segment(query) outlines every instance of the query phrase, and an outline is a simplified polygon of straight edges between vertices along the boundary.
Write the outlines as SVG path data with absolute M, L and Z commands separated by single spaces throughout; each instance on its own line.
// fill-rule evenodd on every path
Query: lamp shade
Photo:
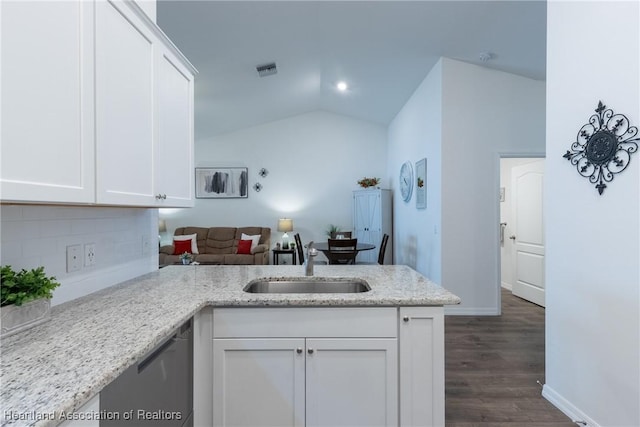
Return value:
M 293 223 L 292 219 L 286 218 L 282 218 L 278 220 L 278 224 L 277 231 L 282 232 L 289 232 L 293 230 Z
M 165 232 L 167 231 L 166 222 L 164 219 L 159 219 L 158 224 L 158 229 L 160 233 Z

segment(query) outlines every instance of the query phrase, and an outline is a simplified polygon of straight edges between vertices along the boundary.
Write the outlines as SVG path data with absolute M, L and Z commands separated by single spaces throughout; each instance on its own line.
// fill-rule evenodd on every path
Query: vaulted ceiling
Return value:
M 157 6 L 158 24 L 200 71 L 196 81 L 196 140 L 315 110 L 325 110 L 385 125 L 389 124 L 439 58 L 443 56 L 540 80 L 545 80 L 546 32 L 546 1 L 536 1 L 216 1 L 159 0 Z M 278 73 L 261 79 L 256 72 L 256 65 L 277 62 Z M 346 81 L 350 87 L 342 93 L 335 86 L 338 81 Z M 481 58 L 482 53 L 490 53 L 491 58 L 485 62 Z

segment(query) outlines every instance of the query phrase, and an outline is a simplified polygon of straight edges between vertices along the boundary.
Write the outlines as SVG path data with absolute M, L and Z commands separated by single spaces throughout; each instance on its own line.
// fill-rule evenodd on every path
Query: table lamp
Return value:
M 289 238 L 287 232 L 293 231 L 293 223 L 292 219 L 288 218 L 282 218 L 278 220 L 278 225 L 277 230 L 284 233 L 282 237 L 282 249 L 289 249 Z

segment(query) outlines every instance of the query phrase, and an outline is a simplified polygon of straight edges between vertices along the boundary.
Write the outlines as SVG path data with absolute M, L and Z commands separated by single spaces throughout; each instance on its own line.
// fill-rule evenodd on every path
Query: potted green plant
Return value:
M 356 182 L 363 188 L 373 187 L 378 185 L 380 182 L 380 178 L 375 177 L 367 178 L 369 177 L 365 177 L 360 180 Z
M 17 273 L 9 266 L 1 266 L 0 295 L 0 304 L 2 308 L 1 319 L 1 336 L 9 336 L 47 321 L 50 315 L 50 300 L 53 295 L 53 290 L 60 285 L 53 276 L 47 277 L 44 271 L 44 266 L 28 270 L 23 269 Z
M 183 265 L 188 265 L 191 263 L 192 259 L 192 254 L 187 252 L 184 252 L 181 256 L 180 254 L 180 259 Z
M 334 233 L 341 231 L 339 226 L 331 224 L 330 223 L 326 231 L 326 235 L 330 237 L 331 239 L 336 234 Z

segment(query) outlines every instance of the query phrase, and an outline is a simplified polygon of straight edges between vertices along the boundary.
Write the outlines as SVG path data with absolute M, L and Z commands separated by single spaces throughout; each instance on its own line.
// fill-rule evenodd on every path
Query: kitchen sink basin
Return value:
M 288 278 L 276 279 L 270 278 L 268 279 L 257 279 L 248 283 L 243 290 L 249 293 L 358 293 L 370 291 L 370 287 L 367 282 L 361 279 L 347 278 L 349 279 L 335 278 Z

